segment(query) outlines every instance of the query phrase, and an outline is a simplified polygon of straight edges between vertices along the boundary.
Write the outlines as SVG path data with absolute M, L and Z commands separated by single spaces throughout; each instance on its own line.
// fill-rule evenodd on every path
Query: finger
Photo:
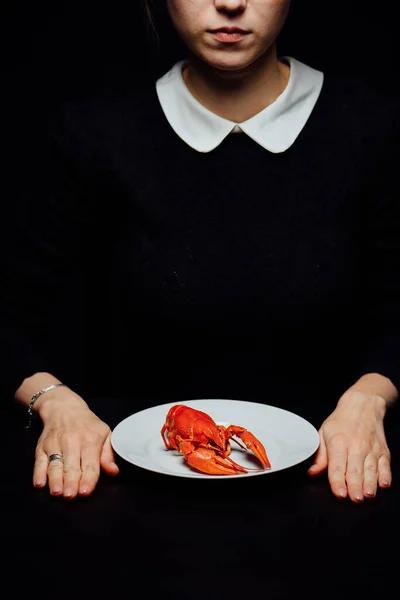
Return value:
M 378 483 L 381 488 L 390 488 L 392 481 L 392 474 L 390 462 L 390 457 L 386 454 L 381 456 L 378 462 Z
M 115 455 L 111 443 L 111 432 L 110 432 L 104 443 L 103 448 L 101 453 L 101 457 L 100 462 L 101 462 L 101 466 L 107 474 L 112 475 L 116 475 L 119 473 L 119 469 L 115 461 Z
M 93 492 L 100 476 L 100 460 L 101 448 L 97 445 L 93 444 L 82 448 L 81 461 L 81 468 L 82 474 L 79 486 L 79 494 L 83 496 L 88 496 Z
M 33 486 L 40 488 L 45 486 L 47 481 L 47 471 L 49 462 L 47 454 L 39 447 L 36 452 L 35 462 L 34 466 L 33 475 Z
M 63 492 L 63 482 L 64 478 L 63 471 L 63 460 L 55 460 L 49 461 L 49 457 L 53 454 L 62 454 L 59 448 L 54 448 L 47 452 L 47 471 L 48 483 L 51 495 L 60 496 Z
M 347 447 L 343 439 L 333 438 L 327 446 L 328 466 L 328 479 L 330 483 L 332 491 L 336 497 L 343 499 L 347 497 L 346 473 L 347 461 Z
M 328 464 L 326 444 L 322 435 L 320 433 L 320 444 L 318 449 L 314 457 L 313 463 L 308 470 L 308 474 L 311 476 L 315 476 L 320 474 L 326 469 Z
M 358 453 L 350 452 L 348 457 L 346 475 L 347 488 L 349 497 L 353 502 L 360 503 L 364 501 L 364 473 L 365 455 Z
M 81 476 L 81 445 L 70 440 L 66 447 L 64 447 L 63 476 L 64 480 L 63 493 L 64 498 L 68 499 L 72 499 L 76 497 L 78 493 Z
M 364 462 L 364 480 L 363 484 L 364 496 L 368 498 L 372 498 L 376 496 L 378 479 L 378 462 L 376 456 L 368 454 Z

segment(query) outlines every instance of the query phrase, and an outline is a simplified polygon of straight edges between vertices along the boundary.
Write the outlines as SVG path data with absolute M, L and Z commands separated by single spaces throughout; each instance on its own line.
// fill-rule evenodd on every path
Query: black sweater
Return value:
M 14 219 L 4 218 L 0 331 L 2 340 L 1 381 L 2 393 L 11 394 L 24 378 L 37 371 L 51 371 L 84 394 L 119 395 L 136 398 L 137 406 L 182 398 L 217 397 L 246 399 L 287 406 L 286 397 L 312 395 L 317 402 L 333 402 L 361 373 L 376 372 L 388 376 L 400 390 L 400 217 L 397 178 L 399 155 L 397 103 L 348 78 L 326 76 L 323 90 L 310 119 L 292 147 L 282 154 L 269 153 L 243 134 L 231 135 L 211 153 L 201 154 L 187 146 L 170 128 L 153 89 L 65 105 L 49 121 L 49 140 L 35 150 L 34 168 L 24 167 L 16 193 Z

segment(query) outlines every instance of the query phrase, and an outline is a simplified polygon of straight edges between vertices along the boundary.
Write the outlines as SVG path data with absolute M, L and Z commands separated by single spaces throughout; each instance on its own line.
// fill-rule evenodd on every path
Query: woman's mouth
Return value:
M 224 28 L 219 28 L 208 32 L 221 42 L 228 43 L 232 43 L 240 41 L 250 33 L 249 31 L 242 30 L 238 28 L 234 27 L 222 27 Z

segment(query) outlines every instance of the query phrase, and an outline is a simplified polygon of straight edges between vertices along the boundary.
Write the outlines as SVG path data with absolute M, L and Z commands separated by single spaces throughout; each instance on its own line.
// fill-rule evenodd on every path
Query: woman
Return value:
M 51 123 L 50 159 L 43 165 L 49 192 L 37 195 L 19 225 L 18 244 L 12 247 L 7 294 L 2 301 L 2 333 L 9 349 L 2 385 L 24 406 L 39 416 L 44 426 L 37 447 L 33 479 L 35 487 L 49 486 L 51 495 L 73 498 L 92 494 L 102 469 L 111 476 L 118 473 L 107 424 L 95 416 L 77 388 L 61 384 L 60 370 L 53 361 L 63 344 L 55 326 L 39 355 L 36 334 L 57 317 L 50 312 L 56 289 L 75 268 L 91 274 L 91 293 L 101 305 L 101 318 L 92 329 L 96 345 L 110 328 L 113 359 L 106 363 L 114 393 L 147 397 L 147 402 L 195 397 L 234 397 L 260 400 L 256 390 L 265 389 L 265 403 L 286 405 L 288 397 L 295 398 L 299 414 L 305 401 L 322 404 L 326 415 L 320 428 L 320 446 L 308 474 L 317 475 L 327 470 L 333 495 L 359 503 L 391 485 L 390 453 L 385 439 L 384 420 L 387 409 L 396 402 L 400 382 L 397 352 L 399 336 L 397 269 L 399 265 L 398 211 L 391 193 L 391 168 L 397 148 L 396 131 L 390 106 L 359 83 L 328 76 L 290 57 L 278 58 L 277 39 L 288 13 L 290 0 L 166 0 L 173 26 L 187 48 L 187 55 L 153 86 L 134 95 L 66 105 L 61 117 Z M 99 367 L 96 378 L 106 375 Z

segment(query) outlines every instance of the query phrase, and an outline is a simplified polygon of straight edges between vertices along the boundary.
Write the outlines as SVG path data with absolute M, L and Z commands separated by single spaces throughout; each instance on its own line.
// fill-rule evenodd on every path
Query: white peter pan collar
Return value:
M 294 142 L 309 118 L 321 92 L 324 77 L 323 73 L 310 67 L 291 57 L 284 57 L 291 67 L 288 83 L 284 91 L 273 103 L 251 118 L 239 124 L 218 116 L 200 103 L 190 92 L 183 78 L 182 71 L 185 61 L 178 62 L 163 76 L 156 83 L 156 89 L 160 104 L 169 123 L 179 137 L 195 150 L 206 153 L 212 151 L 234 130 L 243 132 L 268 151 L 275 153 L 285 152 Z

